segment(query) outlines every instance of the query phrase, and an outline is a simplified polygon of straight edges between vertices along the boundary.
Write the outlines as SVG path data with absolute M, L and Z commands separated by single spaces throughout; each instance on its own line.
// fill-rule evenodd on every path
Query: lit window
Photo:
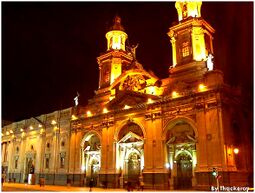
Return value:
M 189 51 L 189 42 L 184 42 L 182 45 L 182 57 L 186 57 L 189 56 L 190 52 Z

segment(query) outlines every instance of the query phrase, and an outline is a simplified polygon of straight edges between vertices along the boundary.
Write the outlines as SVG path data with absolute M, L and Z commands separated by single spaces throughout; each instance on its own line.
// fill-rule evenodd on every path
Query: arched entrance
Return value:
M 82 162 L 81 168 L 83 175 L 83 179 L 84 185 L 88 186 L 91 179 L 93 179 L 94 185 L 95 186 L 99 185 L 98 182 L 99 178 L 98 175 L 100 170 L 101 162 L 101 146 L 100 139 L 98 135 L 94 133 L 90 133 L 86 135 L 85 135 L 81 143 L 81 158 Z
M 120 130 L 120 131 L 118 135 L 117 152 L 118 152 L 116 158 L 116 166 L 120 173 L 120 187 L 124 187 L 125 183 L 130 183 L 134 186 L 139 182 L 139 178 L 142 174 L 142 170 L 144 166 L 144 153 L 143 149 L 144 141 L 144 137 L 143 132 L 139 125 L 136 124 L 132 122 L 131 122 L 127 124 Z
M 166 140 L 167 162 L 166 164 L 168 168 L 169 176 L 170 188 L 179 189 L 188 189 L 195 185 L 195 177 L 194 172 L 196 165 L 197 161 L 196 154 L 196 135 L 193 127 L 187 121 L 183 120 L 178 120 L 173 123 L 167 129 L 166 136 Z
M 176 160 L 177 166 L 177 189 L 186 189 L 192 187 L 192 158 L 185 152 L 183 152 L 178 155 Z
M 35 164 L 36 153 L 33 147 L 33 145 L 31 145 L 31 150 L 27 152 L 26 153 L 26 159 L 24 165 L 25 163 L 25 169 L 24 178 L 23 178 L 25 183 L 34 184 L 35 182 L 35 168 L 36 162 Z

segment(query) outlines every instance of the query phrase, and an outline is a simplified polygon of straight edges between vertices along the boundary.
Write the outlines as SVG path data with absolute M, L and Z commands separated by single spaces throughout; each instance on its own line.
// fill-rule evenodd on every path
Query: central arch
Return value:
M 190 188 L 195 185 L 195 174 L 194 172 L 196 167 L 197 161 L 196 153 L 197 133 L 196 124 L 190 118 L 184 117 L 177 117 L 177 118 L 170 120 L 165 128 L 162 136 L 165 141 L 166 158 L 167 162 L 166 165 L 168 168 L 169 176 L 170 188 L 173 187 L 175 189 L 185 189 Z
M 130 183 L 133 185 L 137 184 L 139 182 L 139 178 L 142 174 L 142 170 L 144 166 L 144 134 L 142 128 L 137 124 L 133 122 L 127 122 L 119 131 L 117 137 L 117 144 L 116 148 L 117 152 L 116 157 L 116 168 L 119 172 L 120 176 L 120 186 L 124 188 L 124 183 Z

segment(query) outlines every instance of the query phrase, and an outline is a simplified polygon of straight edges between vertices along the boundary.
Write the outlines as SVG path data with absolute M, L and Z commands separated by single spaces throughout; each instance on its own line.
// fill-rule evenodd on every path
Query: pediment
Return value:
M 129 132 L 118 142 L 121 143 L 129 143 L 140 142 L 144 141 L 142 140 L 144 139 L 134 133 L 130 131 L 131 132 Z
M 150 95 L 137 92 L 131 91 L 118 91 L 114 99 L 108 103 L 107 108 L 110 109 L 122 109 L 126 106 L 132 107 L 142 103 L 146 103 L 148 100 L 148 98 L 154 99 L 154 100 L 159 98 L 158 96 Z
M 125 79 L 130 79 L 132 77 L 139 77 L 139 79 L 146 80 L 150 79 L 153 81 L 151 82 L 155 82 L 159 79 L 156 76 L 149 73 L 143 69 L 131 69 L 133 70 L 129 70 L 124 72 L 115 80 L 111 86 L 110 90 L 111 89 L 114 89 L 120 85 L 121 84 L 123 84 L 123 81 L 127 80 Z

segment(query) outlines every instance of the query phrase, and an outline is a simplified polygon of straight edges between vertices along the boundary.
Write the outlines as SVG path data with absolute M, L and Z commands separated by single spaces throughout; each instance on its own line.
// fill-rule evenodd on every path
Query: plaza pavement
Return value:
M 51 185 L 46 185 L 41 187 L 38 185 L 32 185 L 17 183 L 3 183 L 2 190 L 4 192 L 21 192 L 25 191 L 32 192 L 42 191 L 49 192 L 89 192 L 89 187 L 74 187 Z M 106 189 L 94 187 L 92 188 L 92 192 L 127 192 L 127 190 L 125 189 Z M 155 192 L 155 190 L 151 190 L 145 189 L 144 192 Z M 137 192 L 137 190 L 136 189 L 132 190 Z

